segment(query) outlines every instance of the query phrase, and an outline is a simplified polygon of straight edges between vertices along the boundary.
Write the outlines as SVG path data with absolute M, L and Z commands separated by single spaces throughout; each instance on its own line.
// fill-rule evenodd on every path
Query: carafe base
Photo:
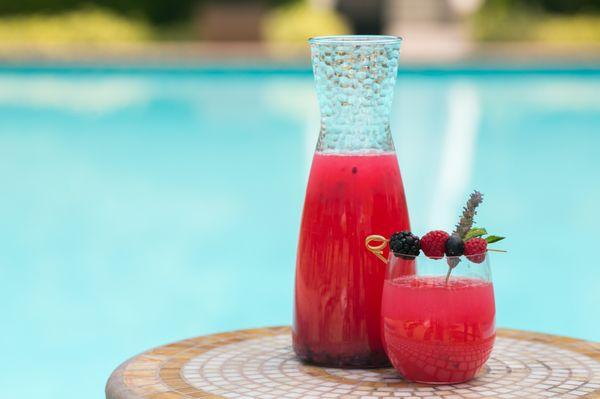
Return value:
M 392 366 L 387 356 L 383 351 L 379 352 L 371 352 L 367 354 L 333 354 L 325 352 L 321 352 L 313 351 L 305 347 L 301 348 L 294 344 L 294 350 L 298 358 L 305 364 L 323 367 L 354 369 L 388 368 Z

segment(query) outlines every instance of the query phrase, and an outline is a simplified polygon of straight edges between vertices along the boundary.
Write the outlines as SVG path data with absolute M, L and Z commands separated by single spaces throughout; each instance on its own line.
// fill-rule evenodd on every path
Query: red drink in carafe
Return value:
M 387 363 L 380 335 L 381 294 L 386 269 L 382 262 L 364 249 L 364 238 L 374 232 L 388 237 L 396 230 L 410 229 L 403 186 L 395 152 L 355 155 L 325 154 L 317 152 L 314 157 L 305 200 L 297 259 L 294 348 L 300 357 L 313 363 L 340 366 L 379 366 Z

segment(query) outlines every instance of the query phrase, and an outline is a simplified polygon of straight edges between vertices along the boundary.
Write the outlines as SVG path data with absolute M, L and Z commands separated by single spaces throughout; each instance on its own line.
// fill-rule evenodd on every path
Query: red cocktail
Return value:
M 396 229 L 409 229 L 409 223 L 403 186 L 395 153 L 366 153 L 362 155 L 325 154 L 317 152 L 314 157 L 305 200 L 298 251 L 296 281 L 295 318 L 293 334 L 295 351 L 303 359 L 314 363 L 343 366 L 376 366 L 388 364 L 381 340 L 380 324 L 382 287 L 385 275 L 386 266 L 364 249 L 364 238 L 374 231 L 389 235 Z
M 418 275 L 398 277 L 392 272 L 386 280 L 383 292 L 382 311 L 382 320 L 387 353 L 394 367 L 406 378 L 413 381 L 427 383 L 457 383 L 466 381 L 474 377 L 490 356 L 495 338 L 495 310 L 493 286 L 489 277 L 489 267 L 487 261 L 481 264 L 473 264 L 464 257 L 447 282 L 444 275 L 447 269 L 446 260 L 432 260 L 421 256 L 416 258 Z M 440 272 L 438 276 L 435 272 L 435 262 Z M 427 268 L 418 262 L 432 264 Z M 414 258 L 403 262 L 415 262 Z

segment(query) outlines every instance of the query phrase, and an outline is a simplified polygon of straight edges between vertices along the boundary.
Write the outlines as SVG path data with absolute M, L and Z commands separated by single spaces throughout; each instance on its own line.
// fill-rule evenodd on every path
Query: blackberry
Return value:
M 389 241 L 390 248 L 396 257 L 400 257 L 404 259 L 411 259 L 419 255 L 420 251 L 420 241 L 419 237 L 413 234 L 409 231 L 403 231 L 401 232 L 397 232 L 392 235 Z
M 464 253 L 465 245 L 463 240 L 459 236 L 455 235 L 451 235 L 446 242 L 445 247 L 445 252 L 446 256 L 462 256 Z

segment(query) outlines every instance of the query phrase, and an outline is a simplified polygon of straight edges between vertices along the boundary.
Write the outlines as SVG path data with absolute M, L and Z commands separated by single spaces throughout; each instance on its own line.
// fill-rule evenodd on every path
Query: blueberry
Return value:
M 464 254 L 464 249 L 465 245 L 462 239 L 456 235 L 452 235 L 447 239 L 445 246 L 445 252 L 446 256 L 460 256 Z

